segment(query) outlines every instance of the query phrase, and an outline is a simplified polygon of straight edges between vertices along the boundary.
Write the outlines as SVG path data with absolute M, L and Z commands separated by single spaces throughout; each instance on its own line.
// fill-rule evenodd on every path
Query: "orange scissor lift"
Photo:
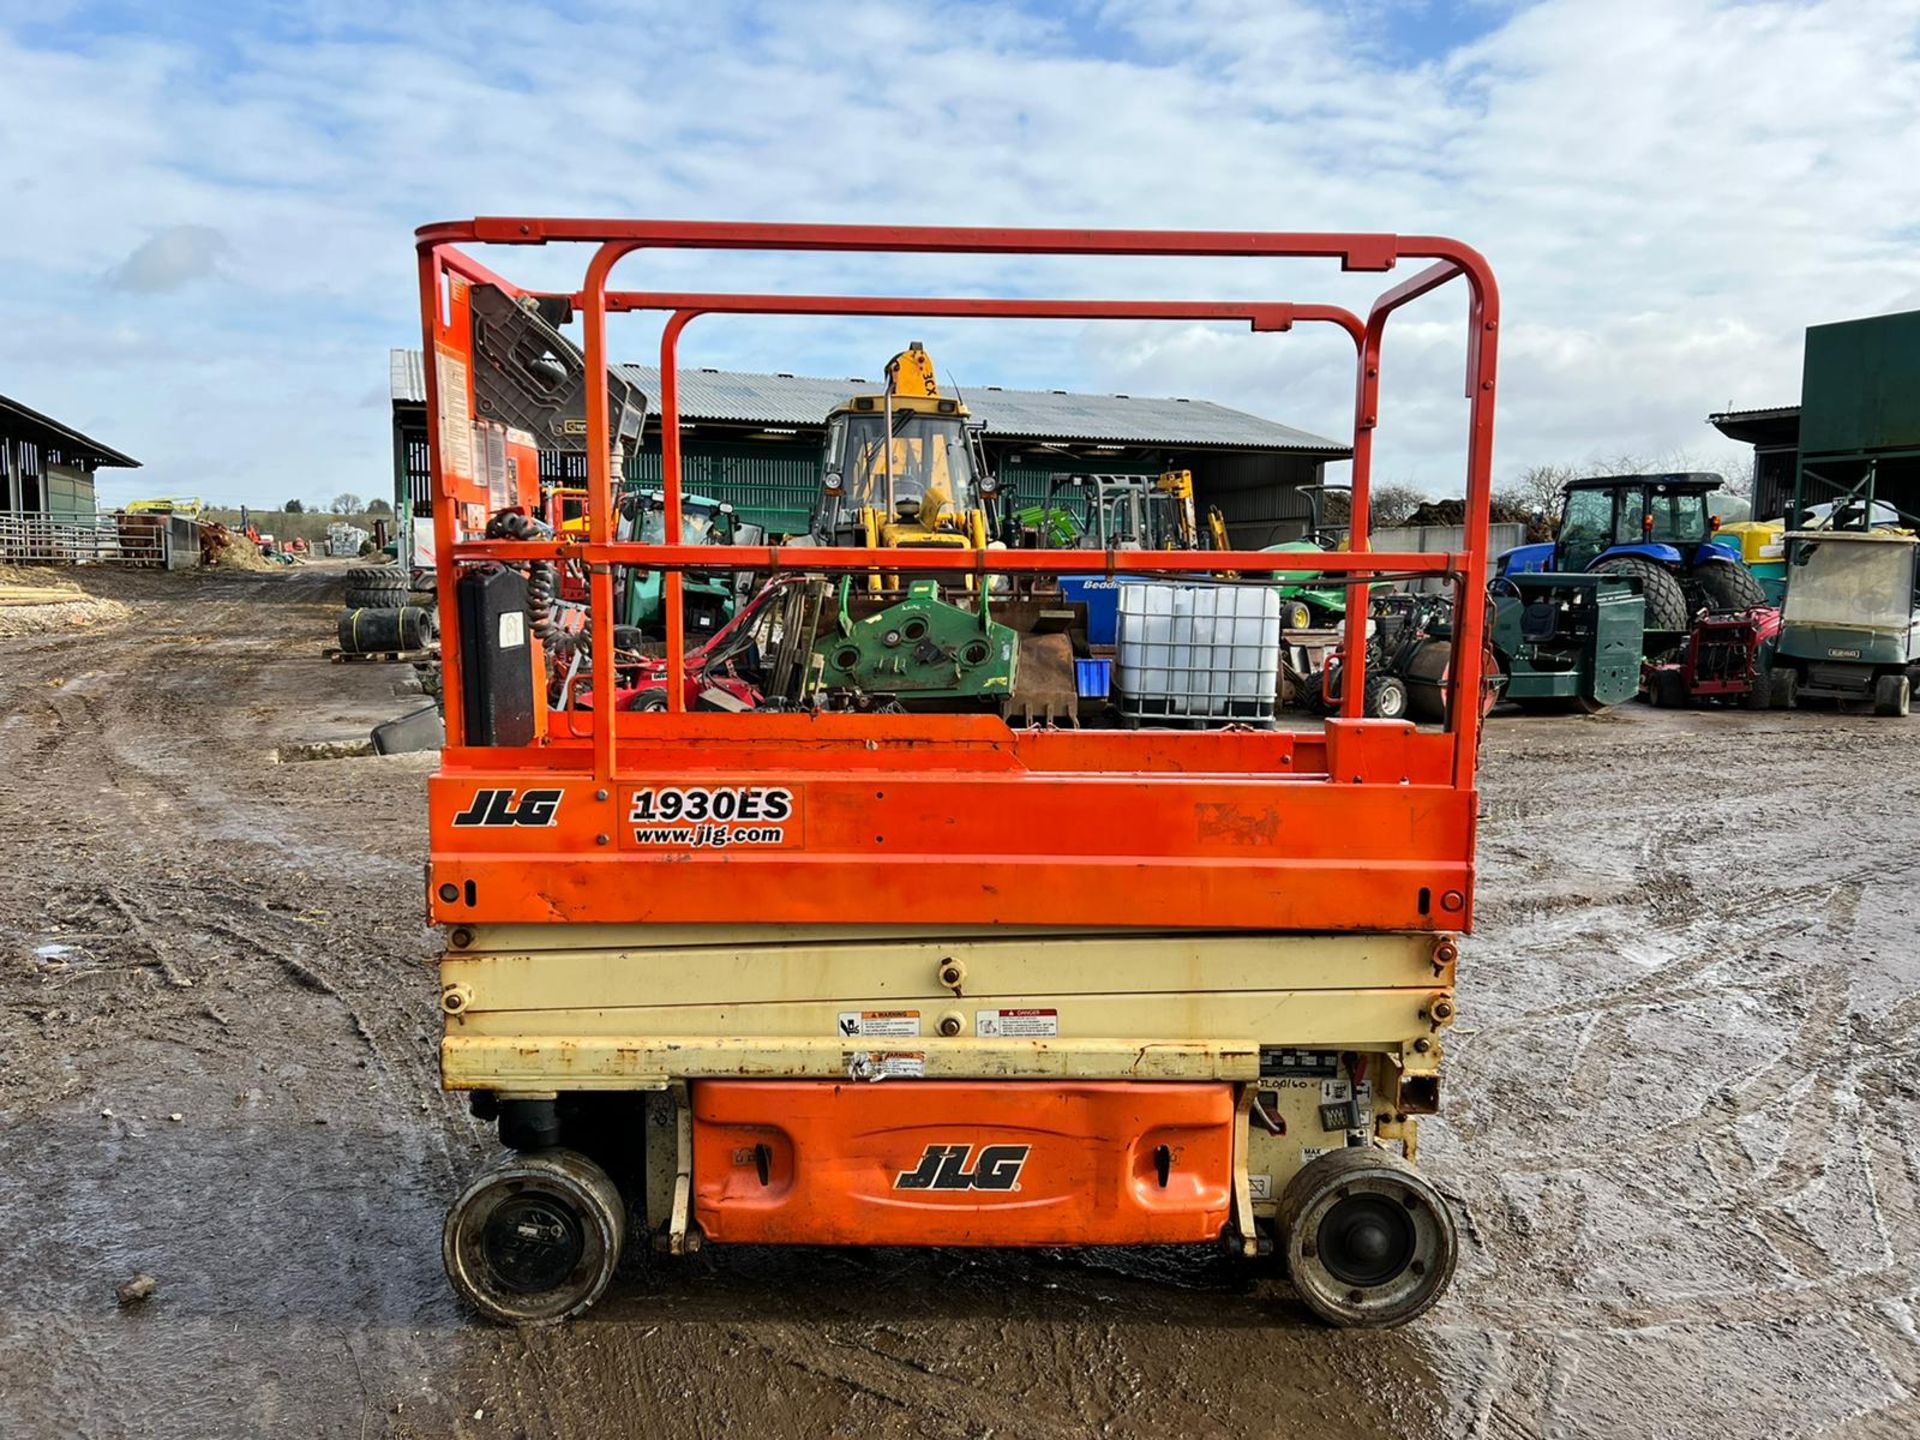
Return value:
M 1382 576 L 1444 576 L 1460 601 L 1484 593 L 1499 300 L 1484 259 L 1454 240 L 1394 235 L 940 228 L 482 218 L 418 232 L 441 614 L 460 613 L 463 576 L 542 563 L 584 570 L 593 620 L 588 671 L 613 675 L 613 567 L 643 565 L 666 575 L 668 706 L 659 712 L 620 711 L 614 684 L 595 686 L 590 707 L 542 711 L 524 744 L 475 743 L 463 702 L 477 629 L 445 624 L 446 750 L 430 785 L 430 917 L 444 928 L 442 1079 L 499 1122 L 508 1157 L 469 1185 L 447 1219 L 444 1256 L 458 1292 L 489 1318 L 530 1323 L 579 1313 L 605 1289 L 625 1245 L 675 1254 L 716 1243 L 1027 1245 L 1224 1243 L 1249 1258 L 1273 1255 L 1312 1310 L 1336 1324 L 1398 1324 L 1434 1302 L 1453 1270 L 1455 1230 L 1444 1201 L 1415 1168 L 1417 1116 L 1436 1110 L 1442 1042 L 1453 1017 L 1457 935 L 1471 926 L 1475 794 L 1484 607 L 1458 602 L 1449 724 L 1441 731 L 1360 716 L 1361 674 L 1323 730 L 1025 729 L 983 714 L 700 713 L 685 704 L 679 590 L 687 569 L 837 576 L 899 569 L 900 551 L 804 546 L 716 548 L 616 541 L 613 494 L 620 424 L 608 392 L 607 316 L 659 311 L 665 536 L 681 534 L 677 345 L 698 315 L 823 315 L 1237 321 L 1263 332 L 1329 323 L 1351 338 L 1356 366 L 1351 550 L 1339 553 L 920 550 L 913 568 L 961 583 L 1066 572 L 1241 578 L 1309 569 L 1349 580 L 1347 664 L 1364 667 L 1365 584 Z M 609 288 L 618 261 L 655 249 L 1332 259 L 1345 271 L 1387 272 L 1425 260 L 1361 316 L 1336 305 L 633 292 Z M 1467 309 L 1467 548 L 1459 553 L 1372 553 L 1366 503 L 1386 323 L 1399 308 L 1457 280 Z M 582 414 L 575 423 L 592 476 L 587 533 L 489 539 L 488 520 L 504 499 L 533 504 L 534 437 L 476 415 L 475 371 L 500 360 L 492 315 L 502 302 L 580 318 Z M 588 247 L 577 292 L 524 292 L 468 256 L 468 248 L 564 244 Z

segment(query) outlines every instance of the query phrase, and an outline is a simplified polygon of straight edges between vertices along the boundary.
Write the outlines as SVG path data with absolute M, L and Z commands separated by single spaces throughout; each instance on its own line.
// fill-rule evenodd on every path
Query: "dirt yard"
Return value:
M 585 1322 L 526 1335 L 478 1327 L 453 1304 L 439 1268 L 442 1208 L 492 1151 L 491 1135 L 436 1089 L 434 941 L 421 922 L 425 757 L 292 759 L 413 707 L 390 667 L 327 665 L 337 571 L 97 578 L 88 587 L 130 607 L 126 621 L 0 641 L 0 1436 L 1050 1436 L 1904 1437 L 1920 1434 L 1920 1074 L 1920 723 L 1821 714 L 1678 714 L 1631 706 L 1595 719 L 1494 719 L 1486 754 L 1479 930 L 1466 949 L 1442 1117 L 1427 1124 L 1423 1160 L 1460 1207 L 1463 1261 L 1449 1299 L 1401 1333 L 1334 1333 L 1312 1325 L 1282 1287 L 1188 1255 L 708 1252 L 675 1268 L 634 1267 Z M 115 1289 L 142 1271 L 159 1283 L 151 1299 L 122 1308 Z

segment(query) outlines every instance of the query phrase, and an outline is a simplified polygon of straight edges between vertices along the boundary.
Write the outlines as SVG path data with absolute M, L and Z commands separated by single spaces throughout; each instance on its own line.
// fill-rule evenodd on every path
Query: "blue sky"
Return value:
M 1920 0 L 1818 3 L 1180 0 L 919 4 L 472 0 L 457 7 L 365 0 L 153 4 L 0 1 L 0 193 L 15 220 L 0 237 L 0 390 L 142 458 L 145 471 L 103 475 L 104 496 L 183 492 L 257 504 L 387 486 L 386 348 L 417 343 L 410 231 L 426 220 L 489 213 L 1205 228 L 1377 229 L 1458 234 L 1493 259 L 1507 299 L 1498 469 L 1626 455 L 1735 460 L 1701 420 L 1709 410 L 1796 398 L 1801 330 L 1822 320 L 1919 306 Z M 868 376 L 907 338 L 923 338 L 959 381 L 1211 398 L 1326 434 L 1347 428 L 1350 376 L 1330 336 L 1260 337 L 1218 326 L 899 324 L 707 320 L 688 335 L 687 364 Z M 671 255 L 633 262 L 623 281 L 820 290 L 1361 299 L 1377 282 L 1318 267 Z M 1445 493 L 1459 484 L 1459 303 L 1435 296 L 1394 339 L 1377 472 Z M 580 259 L 512 250 L 507 273 L 546 285 L 577 280 Z M 636 318 L 613 333 L 618 356 L 651 360 L 656 332 Z

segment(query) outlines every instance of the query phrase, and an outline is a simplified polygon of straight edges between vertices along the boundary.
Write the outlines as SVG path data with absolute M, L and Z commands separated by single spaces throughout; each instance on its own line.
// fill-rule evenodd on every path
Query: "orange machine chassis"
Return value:
M 1450 722 L 1443 733 L 1359 717 L 1364 675 L 1348 675 L 1344 711 L 1319 732 L 1093 732 L 1015 729 L 992 717 L 953 715 L 694 714 L 684 711 L 680 587 L 687 568 L 862 573 L 898 563 L 892 551 L 803 547 L 716 549 L 614 541 L 605 323 L 612 312 L 664 311 L 660 397 L 666 535 L 678 536 L 681 495 L 677 345 L 688 322 L 709 313 L 1231 320 L 1264 332 L 1328 322 L 1352 339 L 1356 361 L 1351 551 L 1333 554 L 998 551 L 926 551 L 915 568 L 970 573 L 1335 574 L 1350 581 L 1346 664 L 1363 669 L 1364 585 L 1376 576 L 1443 575 L 1463 599 L 1484 592 L 1498 321 L 1497 286 L 1481 256 L 1451 239 L 1387 235 L 970 229 L 495 218 L 425 226 L 418 238 L 441 611 L 454 616 L 458 571 L 475 562 L 570 558 L 589 568 L 595 673 L 612 673 L 613 564 L 655 567 L 666 574 L 670 709 L 660 713 L 617 712 L 613 685 L 596 686 L 592 715 L 576 712 L 525 747 L 469 746 L 450 702 L 443 765 L 431 781 L 430 913 L 439 924 L 828 922 L 1309 931 L 1469 929 L 1484 607 L 1459 603 Z M 611 271 L 625 257 L 656 249 L 1334 258 L 1345 271 L 1389 272 L 1408 259 L 1433 262 L 1379 296 L 1364 319 L 1340 306 L 1258 302 L 898 298 L 611 291 Z M 590 501 L 587 536 L 528 541 L 482 539 L 487 495 L 471 458 L 473 328 L 465 296 L 476 283 L 529 296 L 459 250 L 460 245 L 591 245 L 584 283 L 567 297 L 584 323 Z M 1376 553 L 1368 545 L 1367 502 L 1386 322 L 1399 308 L 1458 278 L 1467 298 L 1466 549 L 1456 553 Z M 461 695 L 462 648 L 451 624 L 442 643 L 446 695 Z

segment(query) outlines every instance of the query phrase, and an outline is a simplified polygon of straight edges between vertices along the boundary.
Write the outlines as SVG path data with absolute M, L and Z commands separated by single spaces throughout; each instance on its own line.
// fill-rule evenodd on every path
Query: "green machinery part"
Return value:
M 1490 588 L 1495 608 L 1491 639 L 1507 673 L 1506 698 L 1521 704 L 1568 704 L 1591 708 L 1622 703 L 1638 693 L 1646 605 L 1635 580 L 1602 574 L 1517 574 L 1497 579 Z
M 992 621 L 983 592 L 978 613 L 942 601 L 935 581 L 912 581 L 906 598 L 855 623 L 847 614 L 844 593 L 839 628 L 814 646 L 820 685 L 832 688 L 847 688 L 894 699 L 906 705 L 1002 701 L 1012 694 L 1017 666 L 1018 638 L 1013 628 Z

